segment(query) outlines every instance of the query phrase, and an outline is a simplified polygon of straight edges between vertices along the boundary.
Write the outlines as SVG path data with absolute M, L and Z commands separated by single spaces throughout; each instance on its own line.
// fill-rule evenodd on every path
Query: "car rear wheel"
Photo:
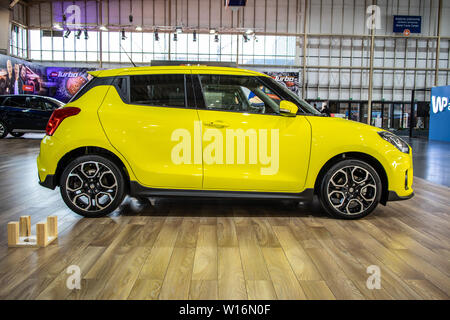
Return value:
M 74 160 L 66 167 L 61 176 L 60 185 L 60 189 L 62 197 L 67 206 L 73 211 L 85 217 L 99 217 L 107 215 L 116 209 L 123 201 L 125 194 L 125 181 L 122 173 L 118 166 L 113 162 L 101 156 L 93 155 L 85 155 Z
M 349 159 L 340 162 L 332 166 L 326 173 L 321 182 L 319 196 L 322 205 L 326 211 L 334 217 L 345 219 L 357 219 L 368 215 L 376 208 L 381 198 L 382 188 L 380 177 L 374 168 L 364 161 L 353 159 Z
M 7 136 L 8 132 L 6 125 L 1 121 L 0 122 L 0 139 L 5 138 Z
M 21 132 L 11 132 L 10 134 L 14 137 L 19 138 L 17 137 L 21 137 L 25 134 Z

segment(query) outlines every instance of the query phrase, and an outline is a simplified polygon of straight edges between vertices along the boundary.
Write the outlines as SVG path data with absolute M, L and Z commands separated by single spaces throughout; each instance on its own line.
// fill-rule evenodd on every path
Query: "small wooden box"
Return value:
M 48 216 L 47 221 L 38 223 L 36 225 L 36 236 L 31 235 L 31 220 L 30 216 L 21 216 L 19 222 L 8 222 L 8 247 L 29 247 L 33 248 L 38 247 L 45 247 L 55 240 L 58 236 L 57 221 L 57 216 Z

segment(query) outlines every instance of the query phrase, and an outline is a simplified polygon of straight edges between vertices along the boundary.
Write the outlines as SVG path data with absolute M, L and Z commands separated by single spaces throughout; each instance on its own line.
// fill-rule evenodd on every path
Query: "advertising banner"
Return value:
M 7 94 L 31 94 L 46 95 L 47 91 L 44 85 L 45 77 L 45 67 L 19 59 L 4 55 L 0 55 L 0 95 Z
M 272 77 L 273 79 L 287 87 L 288 89 L 292 91 L 296 94 L 298 95 L 300 87 L 299 78 L 299 73 L 297 72 L 263 72 L 266 74 Z
M 7 94 L 32 94 L 48 96 L 55 98 L 65 103 L 88 81 L 90 76 L 87 71 L 96 69 L 80 68 L 49 67 L 4 55 L 0 55 L 0 95 Z
M 445 141 L 450 142 L 450 106 L 449 102 L 450 98 L 450 86 L 441 86 L 439 87 L 433 87 L 431 90 L 430 119 L 429 130 L 429 139 L 434 140 Z

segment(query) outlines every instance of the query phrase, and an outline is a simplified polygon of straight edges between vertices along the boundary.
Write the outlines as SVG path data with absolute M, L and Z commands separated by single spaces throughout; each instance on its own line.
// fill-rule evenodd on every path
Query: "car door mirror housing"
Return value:
M 283 99 L 280 103 L 280 114 L 286 116 L 296 116 L 298 109 L 297 105 L 290 101 L 284 100 Z

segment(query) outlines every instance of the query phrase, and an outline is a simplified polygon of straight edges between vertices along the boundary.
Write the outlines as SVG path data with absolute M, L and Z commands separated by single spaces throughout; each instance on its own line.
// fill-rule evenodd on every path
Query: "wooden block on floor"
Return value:
M 8 233 L 8 246 L 15 246 L 19 241 L 19 223 L 17 222 L 9 222 L 8 225 L 7 229 Z
M 31 234 L 31 217 L 29 216 L 21 216 L 19 222 L 19 236 L 22 237 L 29 237 Z
M 48 216 L 47 218 L 48 236 L 53 237 L 57 237 L 58 233 L 57 220 L 57 216 Z

